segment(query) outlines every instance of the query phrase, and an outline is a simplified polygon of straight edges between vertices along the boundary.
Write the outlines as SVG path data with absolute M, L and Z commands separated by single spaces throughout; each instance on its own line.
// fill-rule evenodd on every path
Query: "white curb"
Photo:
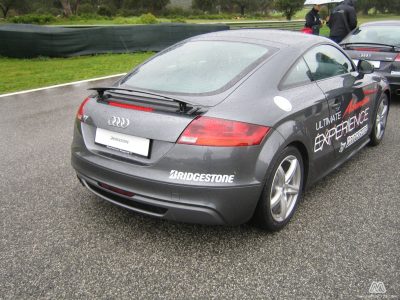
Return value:
M 60 87 L 77 84 L 89 82 L 106 79 L 116 77 L 120 77 L 124 75 L 126 75 L 126 73 L 120 73 L 122 74 L 118 74 L 107 76 L 95 78 L 84 80 L 73 82 L 61 84 L 45 87 L 17 92 L 5 94 L 0 95 L 0 98 L 17 95 L 33 92 Z

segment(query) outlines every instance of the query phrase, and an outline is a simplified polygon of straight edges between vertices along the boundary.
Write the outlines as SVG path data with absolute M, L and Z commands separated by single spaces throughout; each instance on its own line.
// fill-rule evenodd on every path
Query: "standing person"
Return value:
M 318 35 L 319 35 L 320 27 L 321 29 L 322 24 L 319 13 L 320 9 L 320 5 L 314 5 L 312 9 L 307 13 L 305 18 L 306 20 L 305 27 L 306 27 L 311 29 L 313 34 Z
M 329 38 L 339 44 L 349 32 L 356 28 L 357 24 L 357 17 L 355 7 L 354 9 L 355 0 L 345 0 L 338 5 L 334 9 L 330 15 L 327 23 L 330 30 L 330 34 Z

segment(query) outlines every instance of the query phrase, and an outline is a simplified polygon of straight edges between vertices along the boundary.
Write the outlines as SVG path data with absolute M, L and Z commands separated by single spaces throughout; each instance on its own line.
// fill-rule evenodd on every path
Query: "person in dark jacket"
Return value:
M 345 0 L 335 7 L 331 14 L 330 13 L 329 19 L 327 24 L 330 29 L 330 34 L 329 38 L 337 43 L 340 43 L 348 33 L 352 30 L 356 28 L 357 24 L 357 18 L 356 11 L 354 5 L 356 0 Z
M 307 13 L 305 18 L 306 20 L 305 27 L 310 28 L 312 29 L 312 33 L 316 35 L 319 35 L 319 31 L 322 25 L 322 24 L 319 13 L 320 9 L 320 5 L 314 5 L 312 9 Z

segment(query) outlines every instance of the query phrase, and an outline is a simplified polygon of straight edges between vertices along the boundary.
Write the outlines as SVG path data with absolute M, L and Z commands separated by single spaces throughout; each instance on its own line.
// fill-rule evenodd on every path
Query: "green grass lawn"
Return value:
M 24 59 L 19 59 L 0 57 L 0 94 L 64 83 L 121 73 L 128 71 L 154 54 L 149 52 L 147 53 L 121 54 L 110 54 L 87 56 L 68 58 L 46 58 Z

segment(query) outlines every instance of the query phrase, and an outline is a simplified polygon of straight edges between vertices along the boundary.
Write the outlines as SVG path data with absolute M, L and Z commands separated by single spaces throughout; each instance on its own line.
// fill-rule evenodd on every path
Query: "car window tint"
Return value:
M 304 56 L 305 61 L 310 69 L 310 74 L 313 80 L 319 80 L 331 77 L 348 73 L 353 71 L 353 66 L 349 59 L 340 51 L 336 48 L 332 46 L 328 45 L 322 45 L 314 48 L 307 52 Z
M 309 76 L 310 72 L 308 67 L 305 62 L 303 58 L 301 58 L 294 64 L 284 78 L 282 82 L 282 86 L 283 88 L 287 88 L 292 86 L 296 86 L 304 84 L 311 82 L 311 80 Z
M 259 45 L 247 43 L 220 41 L 194 41 L 180 44 L 169 50 L 155 57 L 137 69 L 131 75 L 124 83 L 135 88 L 164 92 L 194 94 L 210 93 L 222 89 L 230 84 L 232 84 L 241 78 L 257 65 L 258 61 L 270 55 L 270 49 L 266 47 Z

